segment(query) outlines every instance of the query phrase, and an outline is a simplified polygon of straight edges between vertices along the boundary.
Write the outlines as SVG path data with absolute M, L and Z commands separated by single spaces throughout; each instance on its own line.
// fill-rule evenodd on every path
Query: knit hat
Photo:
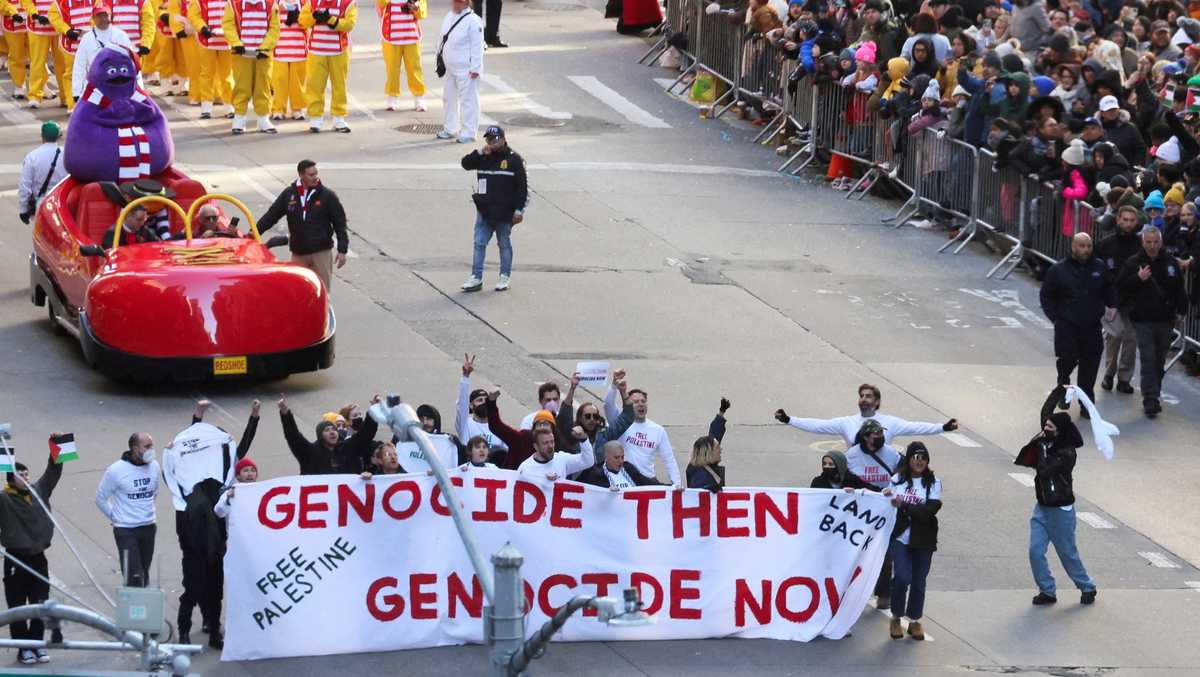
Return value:
M 1157 190 L 1153 190 L 1146 198 L 1144 202 L 1144 208 L 1148 210 L 1151 209 L 1163 210 L 1165 207 L 1163 197 L 1161 191 Z
M 1175 183 L 1166 193 L 1163 197 L 1164 205 L 1168 203 L 1176 204 L 1181 206 L 1185 202 L 1184 185 L 1181 183 Z
M 316 426 L 316 434 L 319 440 L 326 428 L 335 427 L 334 423 L 328 420 L 321 420 Z
M 1009 47 L 1007 53 L 1003 53 L 1001 57 L 1002 69 L 1007 73 L 1025 72 L 1025 65 L 1021 57 L 1012 52 L 1012 47 L 1006 43 L 1003 43 L 997 47 L 997 53 L 1002 53 L 1001 47 Z
M 922 99 L 930 99 L 936 101 L 940 101 L 941 98 L 940 93 L 940 89 L 937 80 L 931 78 L 922 96 Z
M 1164 163 L 1177 164 L 1180 162 L 1180 151 L 1178 139 L 1173 136 L 1158 146 L 1154 154 L 1157 159 Z
M 542 409 L 535 413 L 531 424 L 535 427 L 539 422 L 543 422 L 547 423 L 553 427 L 556 421 L 554 414 L 546 410 Z
M 983 57 L 983 64 L 996 70 L 1001 70 L 1003 66 L 1002 61 L 999 55 L 993 51 L 988 51 Z
M 959 96 L 971 97 L 971 93 L 966 90 L 960 85 L 956 85 L 952 93 L 952 97 Z
M 1070 145 L 1062 153 L 1062 160 L 1067 164 L 1073 166 L 1080 166 L 1084 163 L 1085 155 L 1085 146 L 1082 140 L 1077 138 L 1071 141 Z
M 1032 79 L 1033 84 L 1037 87 L 1039 96 L 1048 96 L 1053 91 L 1056 86 L 1056 84 L 1053 79 L 1047 76 L 1037 76 Z
M 332 424 L 337 422 L 336 421 L 339 416 L 336 412 L 327 412 L 321 415 L 321 420 Z
M 929 460 L 929 452 L 925 444 L 919 441 L 914 441 L 907 444 L 905 455 L 905 464 L 915 456 L 919 454 L 924 455 L 927 461 Z
M 239 460 L 235 465 L 235 475 L 239 474 L 242 469 L 248 467 L 254 468 L 255 470 L 259 469 L 253 460 L 248 457 L 246 457 Z
M 855 60 L 868 63 L 874 63 L 877 55 L 877 46 L 875 42 L 871 41 L 866 41 L 860 45 L 855 53 Z
M 872 9 L 881 12 L 885 12 L 882 0 L 866 0 L 861 7 L 861 11 L 864 12 Z

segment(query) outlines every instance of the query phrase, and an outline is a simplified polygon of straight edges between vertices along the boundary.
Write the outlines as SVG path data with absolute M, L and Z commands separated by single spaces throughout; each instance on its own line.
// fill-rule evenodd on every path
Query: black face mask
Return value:
M 356 431 L 360 430 L 363 424 L 364 418 L 351 418 L 350 423 L 352 430 Z
M 822 477 L 827 480 L 831 482 L 838 482 L 838 471 L 836 467 L 834 468 L 822 468 Z

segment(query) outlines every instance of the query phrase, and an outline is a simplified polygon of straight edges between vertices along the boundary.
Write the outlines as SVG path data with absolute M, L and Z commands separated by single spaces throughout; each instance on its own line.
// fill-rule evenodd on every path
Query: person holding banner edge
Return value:
M 903 458 L 896 449 L 886 443 L 886 430 L 878 421 L 869 418 L 863 422 L 854 444 L 846 454 L 848 471 L 868 484 L 871 491 L 881 491 L 890 486 L 892 477 L 900 467 Z M 890 600 L 892 565 L 891 555 L 889 551 L 885 555 L 874 591 L 877 609 L 888 609 L 891 605 Z
M 927 577 L 930 569 L 933 553 L 937 548 L 938 521 L 936 516 L 942 506 L 942 485 L 929 466 L 929 452 L 923 443 L 915 441 L 908 445 L 902 467 L 892 478 L 891 485 L 882 492 L 891 498 L 897 512 L 895 527 L 889 549 L 892 556 L 894 574 L 891 587 L 890 603 L 891 617 L 889 632 L 892 639 L 903 638 L 901 616 L 909 619 L 908 634 L 918 641 L 926 639 L 920 621 L 923 615 Z

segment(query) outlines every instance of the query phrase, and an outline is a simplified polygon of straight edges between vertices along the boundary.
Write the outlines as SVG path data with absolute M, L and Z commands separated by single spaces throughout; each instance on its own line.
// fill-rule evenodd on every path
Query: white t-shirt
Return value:
M 903 459 L 900 453 L 894 448 L 886 444 L 875 454 L 887 467 L 883 467 L 873 458 L 866 453 L 857 445 L 850 448 L 846 453 L 848 470 L 867 483 L 881 489 L 890 485 L 892 475 L 899 469 Z
M 655 464 L 655 456 L 660 459 L 667 470 L 671 483 L 676 486 L 682 486 L 678 465 L 674 457 L 667 433 L 661 425 L 647 419 L 641 422 L 634 422 L 619 439 L 624 448 L 626 460 L 645 476 L 651 478 L 656 477 Z
M 479 422 L 469 413 L 470 403 L 470 379 L 463 376 L 460 380 L 459 394 L 456 403 L 456 411 L 455 430 L 460 440 L 465 444 L 474 436 L 481 436 L 486 440 L 490 449 L 508 449 L 507 445 L 497 436 L 490 431 L 486 422 Z
M 894 437 L 935 435 L 944 433 L 941 423 L 907 421 L 894 416 L 878 413 L 868 418 L 859 414 L 831 419 L 822 419 L 789 417 L 789 425 L 814 434 L 841 435 L 848 448 L 853 445 L 856 436 L 866 419 L 876 420 L 884 429 L 884 441 L 889 444 Z
M 545 483 L 565 479 L 569 475 L 592 466 L 594 462 L 593 447 L 589 441 L 584 440 L 579 443 L 581 453 L 575 454 L 563 451 L 557 451 L 550 460 L 545 462 L 540 461 L 536 454 L 523 461 L 518 468 L 518 473 L 529 478 L 538 483 Z M 556 475 L 554 480 L 549 479 L 550 474 Z
M 163 477 L 171 493 L 175 511 L 186 510 L 186 497 L 190 495 L 196 483 L 212 478 L 225 485 L 233 480 L 233 469 L 236 463 L 236 444 L 228 433 L 208 423 L 198 422 L 180 432 L 163 452 Z
M 935 479 L 933 484 L 928 488 L 928 494 L 921 478 L 913 478 L 913 483 L 901 482 L 899 474 L 892 476 L 891 483 L 893 497 L 899 497 L 904 503 L 912 505 L 919 505 L 931 500 L 940 500 L 942 487 L 940 480 Z M 901 543 L 908 544 L 911 528 L 907 528 L 897 539 Z
M 97 489 L 95 500 L 99 509 L 110 521 L 114 527 L 131 528 L 152 524 L 156 522 L 155 500 L 159 483 L 160 466 L 155 460 L 139 466 L 122 459 L 111 464 L 106 470 Z

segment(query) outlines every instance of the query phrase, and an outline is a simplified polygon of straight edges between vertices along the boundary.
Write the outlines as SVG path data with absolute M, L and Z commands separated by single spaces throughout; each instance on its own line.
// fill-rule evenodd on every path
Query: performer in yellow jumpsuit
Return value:
M 156 37 L 155 26 L 155 11 L 154 0 L 105 0 L 111 4 L 111 19 L 112 25 L 124 31 L 127 35 L 140 56 L 144 58 L 150 54 L 153 43 Z
M 271 119 L 282 120 L 288 113 L 289 106 L 292 119 L 305 119 L 305 90 L 308 32 L 300 25 L 299 18 L 303 0 L 284 0 L 277 3 L 280 22 L 280 34 L 274 50 L 272 62 L 272 80 L 273 98 Z
M 252 100 L 259 131 L 273 135 L 277 131 L 270 121 L 270 85 L 271 53 L 279 37 L 279 16 L 273 0 L 228 0 L 222 23 L 223 30 L 232 54 L 233 91 L 232 100 L 234 115 L 232 129 L 234 136 L 244 133 L 248 103 Z
M 50 22 L 49 16 L 52 6 L 56 5 L 56 0 L 19 0 L 26 16 L 29 58 L 28 95 L 30 108 L 38 108 L 45 94 L 45 87 L 47 83 L 47 60 L 52 59 L 59 95 L 64 103 L 72 98 L 69 78 L 71 67 L 66 60 L 66 56 L 60 43 L 58 33 Z
M 400 68 L 403 63 L 409 90 L 414 97 L 414 108 L 417 112 L 426 110 L 423 99 L 425 88 L 420 58 L 421 36 L 421 22 L 427 15 L 427 6 L 425 0 L 379 0 L 377 6 L 381 24 L 382 48 L 386 74 L 385 94 L 388 98 L 387 111 L 399 110 L 400 84 Z
M 2 21 L 5 45 L 8 51 L 8 67 L 14 87 L 13 98 L 19 100 L 25 99 L 27 95 L 27 82 L 28 72 L 25 64 L 28 57 L 27 19 L 24 9 L 14 0 L 0 0 L 0 14 Z
M 310 29 L 306 87 L 308 102 L 308 114 L 311 132 L 321 132 L 325 108 L 324 94 L 327 82 L 331 89 L 330 111 L 333 118 L 333 128 L 335 132 L 349 133 L 350 129 L 345 119 L 347 112 L 346 80 L 348 76 L 350 52 L 350 33 L 357 20 L 357 0 L 311 0 L 311 4 L 305 4 L 301 11 L 300 20 L 302 26 Z
M 231 60 L 229 45 L 225 38 L 222 26 L 227 0 L 187 0 L 189 21 L 197 31 L 198 48 L 198 71 L 191 84 L 192 90 L 199 90 L 197 94 L 201 104 L 200 119 L 209 119 L 212 115 L 214 101 L 227 102 L 231 100 L 231 86 L 230 82 Z M 226 117 L 233 118 L 231 111 Z
M 66 89 L 60 89 L 60 100 L 70 113 L 74 107 L 74 100 L 72 94 L 72 73 L 74 62 L 74 56 L 83 33 L 92 27 L 92 17 L 95 3 L 91 0 L 54 0 L 50 6 L 48 17 L 52 26 L 59 35 L 59 43 L 64 55 L 63 61 L 65 72 L 61 75 L 60 83 L 65 83 Z M 57 78 L 57 60 L 55 66 Z

